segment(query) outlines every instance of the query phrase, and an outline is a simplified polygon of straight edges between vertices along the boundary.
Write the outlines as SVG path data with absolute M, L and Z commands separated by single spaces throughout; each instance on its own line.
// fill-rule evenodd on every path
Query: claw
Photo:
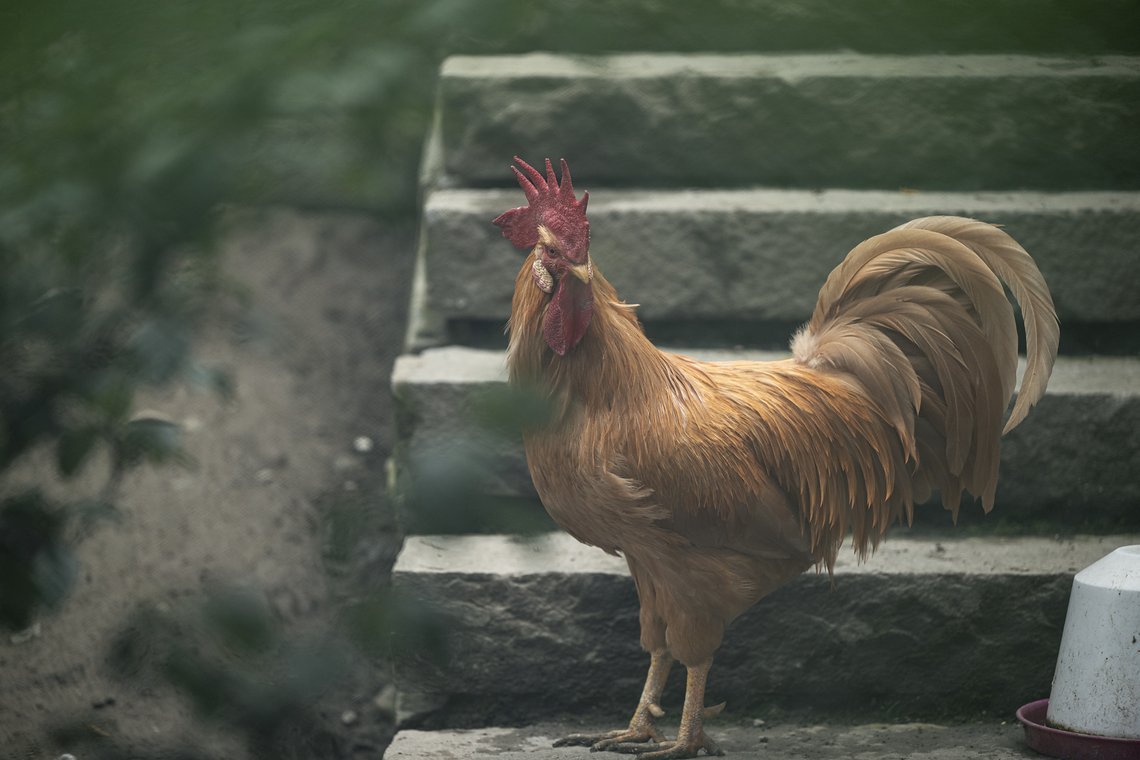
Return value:
M 574 746 L 591 746 L 599 741 L 599 735 L 583 734 L 571 734 L 555 740 L 552 745 L 553 747 Z
M 681 760 L 698 757 L 702 748 L 708 756 L 725 756 L 723 752 L 716 743 L 706 737 L 700 744 L 692 745 L 675 742 L 667 742 L 654 745 L 641 745 L 642 750 L 646 750 L 637 755 L 637 760 Z
M 662 743 L 667 740 L 654 726 L 650 725 L 641 730 L 630 729 L 622 732 L 610 732 L 616 734 L 592 744 L 590 748 L 591 752 L 603 751 L 626 752 L 635 752 L 642 751 L 648 742 Z M 631 747 L 635 747 L 640 749 L 628 749 Z
M 611 749 L 618 744 L 635 744 L 640 747 L 644 747 L 644 742 L 662 742 L 666 740 L 654 726 L 649 725 L 639 729 L 630 728 L 613 730 L 597 734 L 571 734 L 553 741 L 553 747 L 574 746 L 589 746 L 592 751 L 623 751 Z
M 727 702 L 723 702 L 716 705 L 703 708 L 703 719 L 708 719 L 718 716 L 726 707 Z
M 663 747 L 668 746 L 668 742 L 659 742 L 625 742 L 609 745 L 602 750 L 592 747 L 590 751 L 606 751 L 627 754 L 637 754 L 640 758 L 647 750 L 651 751 L 659 747 Z
M 650 703 L 647 708 L 651 715 L 655 718 L 659 718 L 663 717 L 666 713 L 658 704 L 654 703 Z
M 711 756 L 724 756 L 725 753 L 714 740 L 706 736 L 704 739 L 704 748 L 706 753 Z

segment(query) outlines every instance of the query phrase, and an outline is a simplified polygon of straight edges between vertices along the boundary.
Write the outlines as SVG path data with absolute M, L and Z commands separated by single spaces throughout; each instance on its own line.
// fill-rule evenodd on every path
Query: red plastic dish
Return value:
M 1016 717 L 1023 726 L 1026 742 L 1029 747 L 1040 753 L 1065 760 L 1137 760 L 1140 756 L 1140 740 L 1098 736 L 1068 731 L 1045 725 L 1049 700 L 1043 699 L 1026 704 L 1017 710 Z

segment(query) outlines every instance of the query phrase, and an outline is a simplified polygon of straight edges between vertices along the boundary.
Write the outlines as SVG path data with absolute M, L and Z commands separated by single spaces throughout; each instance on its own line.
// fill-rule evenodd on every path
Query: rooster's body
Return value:
M 1043 393 L 1057 349 L 1057 322 L 1048 290 L 1031 258 L 1007 234 L 985 223 L 953 217 L 924 218 L 860 244 L 829 277 L 810 322 L 793 341 L 793 358 L 784 361 L 706 363 L 660 351 L 647 340 L 634 313 L 590 261 L 585 203 L 575 199 L 565 162 L 561 184 L 548 163 L 546 178 L 521 161 L 519 178 L 530 204 L 495 220 L 517 246 L 532 249 L 517 279 L 510 323 L 509 371 L 512 384 L 540 389 L 553 403 L 554 421 L 524 437 L 529 468 L 542 502 L 556 522 L 579 540 L 626 558 L 641 601 L 641 643 L 653 657 L 645 689 L 629 728 L 599 736 L 570 736 L 567 741 L 673 758 L 720 751 L 703 733 L 705 679 L 727 624 L 770 592 L 815 564 L 831 568 L 848 531 L 860 556 L 873 549 L 889 527 L 938 489 L 944 505 L 956 513 L 963 489 L 981 498 L 987 512 L 994 502 L 1002 419 L 1014 388 L 1018 348 L 1014 318 L 999 277 L 1021 303 L 1027 325 L 1028 369 L 1006 430 L 1017 424 Z M 672 660 L 688 667 L 689 679 L 680 732 L 675 742 L 665 742 L 652 723 Z

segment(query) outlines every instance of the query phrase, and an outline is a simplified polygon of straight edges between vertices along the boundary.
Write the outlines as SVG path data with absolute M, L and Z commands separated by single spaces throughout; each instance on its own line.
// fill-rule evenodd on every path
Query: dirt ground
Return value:
M 126 519 L 103 527 L 79 546 L 80 579 L 65 605 L 23 634 L 0 639 L 0 758 L 55 758 L 68 749 L 80 760 L 100 754 L 99 746 L 151 757 L 175 756 L 175 748 L 191 748 L 210 757 L 241 758 L 263 754 L 215 722 L 200 720 L 187 700 L 155 677 L 117 678 L 109 664 L 114 642 L 139 609 L 173 617 L 193 615 L 209 592 L 234 584 L 247 588 L 268 607 L 289 640 L 321 639 L 349 600 L 372 584 L 383 584 L 399 543 L 383 495 L 385 463 L 393 438 L 389 384 L 390 368 L 402 344 L 413 258 L 413 231 L 356 214 L 270 210 L 239 214 L 225 243 L 224 267 L 231 287 L 226 313 L 211 319 L 196 353 L 203 363 L 231 371 L 237 392 L 229 404 L 202 390 L 179 388 L 145 398 L 143 406 L 181 423 L 193 467 L 142 468 L 127 479 L 119 501 Z M 316 719 L 281 757 L 377 757 L 392 735 L 387 675 L 378 664 L 358 654 L 339 683 L 318 698 Z M 350 556 L 332 556 L 328 510 L 346 499 L 370 507 Z M 83 489 L 101 481 L 97 462 L 75 487 Z M 22 472 L 29 481 L 42 482 L 42 469 Z

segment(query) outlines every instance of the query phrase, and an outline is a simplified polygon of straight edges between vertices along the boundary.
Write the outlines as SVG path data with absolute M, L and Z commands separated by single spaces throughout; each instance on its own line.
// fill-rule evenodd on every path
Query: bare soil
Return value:
M 196 354 L 203 363 L 229 370 L 235 382 L 235 396 L 228 404 L 209 392 L 183 387 L 148 396 L 142 405 L 181 424 L 192 467 L 142 468 L 127 478 L 118 501 L 125 519 L 102 527 L 79 545 L 80 579 L 66 604 L 21 635 L 0 638 L 0 758 L 55 758 L 66 749 L 79 759 L 108 754 L 167 758 L 189 750 L 208 757 L 378 757 L 393 734 L 384 667 L 361 654 L 352 654 L 347 676 L 316 698 L 315 719 L 300 723 L 285 752 L 259 747 L 225 727 L 225 720 L 203 720 L 186 698 L 152 673 L 123 678 L 111 664 L 115 646 L 141 611 L 190 620 L 211 592 L 231 585 L 247 588 L 267 606 L 288 641 L 322 640 L 337 632 L 339 614 L 352 599 L 385 582 L 400 542 L 384 496 L 384 465 L 394 437 L 388 376 L 403 339 L 414 247 L 411 227 L 380 222 L 361 214 L 264 210 L 236 215 L 224 243 L 224 268 L 231 293 L 210 321 Z M 365 506 L 366 518 L 354 526 L 347 554 L 330 533 L 329 512 L 347 503 Z M 42 485 L 50 468 L 33 462 L 15 477 Z M 91 488 L 102 481 L 98 461 L 70 489 Z

